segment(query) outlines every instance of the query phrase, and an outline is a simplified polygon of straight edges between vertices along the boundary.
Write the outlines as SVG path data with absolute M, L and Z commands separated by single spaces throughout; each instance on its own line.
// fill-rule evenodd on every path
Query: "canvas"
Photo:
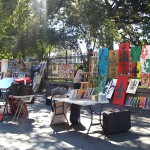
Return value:
M 117 82 L 117 79 L 109 79 L 107 82 L 103 92 L 104 93 L 106 94 L 106 98 L 109 99 L 111 99 L 112 96 Z
M 118 76 L 118 50 L 109 50 L 109 78 L 117 78 Z
M 141 46 L 135 46 L 131 48 L 131 56 L 132 62 L 136 62 L 140 61 L 141 52 L 142 48 Z
M 135 94 L 138 86 L 139 85 L 139 81 L 141 80 L 137 79 L 131 79 L 128 86 L 126 93 L 128 93 Z
M 108 48 L 99 48 L 99 75 L 108 75 Z
M 129 72 L 129 53 L 130 43 L 123 43 L 119 44 L 119 53 L 118 54 L 119 58 L 118 69 L 119 74 L 123 74 L 127 75 Z
M 112 102 L 113 104 L 124 105 L 126 91 L 128 83 L 128 76 L 118 76 L 117 84 L 116 84 L 114 96 Z

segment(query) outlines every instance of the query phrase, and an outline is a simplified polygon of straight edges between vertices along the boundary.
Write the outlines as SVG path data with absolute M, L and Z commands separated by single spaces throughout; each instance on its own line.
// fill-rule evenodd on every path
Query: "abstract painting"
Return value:
M 105 89 L 104 87 L 103 93 L 106 94 L 106 98 L 109 99 L 111 99 L 112 96 L 117 82 L 117 79 L 109 79 L 106 84 Z
M 124 105 L 126 91 L 128 83 L 128 76 L 118 76 L 118 78 L 116 86 L 114 95 L 112 103 L 114 104 L 123 105 Z
M 131 79 L 128 86 L 126 93 L 128 93 L 135 94 L 138 86 L 139 85 L 139 81 L 141 80 L 137 79 Z
M 126 75 L 129 73 L 129 53 L 130 43 L 121 43 L 123 44 L 119 44 L 119 53 L 118 54 L 119 58 L 118 69 L 119 74 L 123 74 Z
M 150 45 L 146 45 L 142 46 L 141 58 L 144 59 L 150 58 Z
M 140 61 L 141 51 L 142 47 L 140 46 L 135 46 L 131 48 L 131 54 L 132 62 L 136 62 Z
M 109 65 L 109 78 L 117 78 L 118 76 L 118 50 L 109 50 L 109 61 L 108 59 Z
M 99 75 L 108 75 L 108 48 L 99 48 Z
M 97 83 L 94 89 L 93 94 L 94 95 L 96 95 L 103 91 L 106 83 L 107 81 L 107 76 L 98 76 L 98 78 L 96 82 L 97 82 Z

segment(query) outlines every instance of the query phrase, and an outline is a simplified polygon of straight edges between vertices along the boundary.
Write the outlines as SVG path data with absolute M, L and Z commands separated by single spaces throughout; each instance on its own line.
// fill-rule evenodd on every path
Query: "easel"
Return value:
M 91 99 L 91 97 L 89 87 L 89 82 L 81 82 L 80 90 L 85 90 L 85 94 L 87 91 L 88 95 L 88 98 Z M 82 98 L 81 97 L 81 94 L 80 92 L 78 99 Z

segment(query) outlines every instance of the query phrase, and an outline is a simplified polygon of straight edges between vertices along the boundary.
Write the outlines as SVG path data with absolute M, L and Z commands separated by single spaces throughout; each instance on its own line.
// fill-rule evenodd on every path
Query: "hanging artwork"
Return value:
M 146 60 L 142 59 L 141 60 L 141 64 L 142 66 L 141 67 L 142 73 L 150 73 L 150 59 L 144 59 Z
M 114 95 L 112 103 L 115 104 L 124 105 L 126 91 L 128 83 L 128 76 L 118 76 L 118 78 L 116 86 Z
M 140 46 L 135 46 L 131 48 L 131 54 L 132 62 L 136 62 L 140 61 L 141 51 L 142 47 Z
M 139 79 L 131 79 L 128 86 L 126 93 L 128 93 L 135 94 L 138 86 L 139 84 Z
M 118 72 L 119 70 L 119 74 L 126 74 L 126 76 L 129 72 L 129 53 L 130 43 L 121 43 L 123 44 L 119 44 L 119 54 L 118 52 L 119 59 L 118 68 L 119 66 Z
M 136 64 L 138 63 L 134 62 L 131 62 L 130 66 L 131 64 L 130 69 L 130 78 L 135 78 L 137 73 L 137 68 Z
M 98 76 L 97 83 L 94 89 L 93 94 L 94 95 L 96 95 L 103 91 L 107 80 L 107 76 Z
M 118 50 L 109 50 L 109 78 L 117 78 L 118 76 Z
M 40 62 L 40 75 L 44 75 L 44 71 L 46 67 L 46 61 L 42 62 Z
M 106 94 L 106 98 L 109 99 L 111 99 L 112 96 L 117 82 L 117 79 L 109 79 L 107 82 L 107 83 L 103 91 L 104 94 Z
M 150 58 L 150 45 L 146 45 L 142 46 L 141 58 L 144 59 Z
M 108 48 L 99 48 L 99 63 L 98 61 L 99 65 L 99 75 L 108 75 Z
M 140 79 L 141 77 L 141 64 L 139 60 L 137 63 L 137 72 L 136 70 L 137 74 L 137 78 Z
M 142 73 L 141 76 L 141 86 L 147 87 L 150 86 L 150 74 L 144 73 Z
M 74 65 L 70 64 L 66 64 L 68 65 L 60 65 L 58 69 L 58 73 L 59 77 L 67 79 L 75 77 L 74 76 Z

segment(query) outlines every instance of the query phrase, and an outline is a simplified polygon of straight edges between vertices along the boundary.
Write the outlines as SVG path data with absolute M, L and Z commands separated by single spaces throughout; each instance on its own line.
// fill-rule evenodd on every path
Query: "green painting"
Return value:
M 141 49 L 143 48 L 140 46 L 135 46 L 131 48 L 131 50 L 132 62 L 136 62 L 140 61 Z

